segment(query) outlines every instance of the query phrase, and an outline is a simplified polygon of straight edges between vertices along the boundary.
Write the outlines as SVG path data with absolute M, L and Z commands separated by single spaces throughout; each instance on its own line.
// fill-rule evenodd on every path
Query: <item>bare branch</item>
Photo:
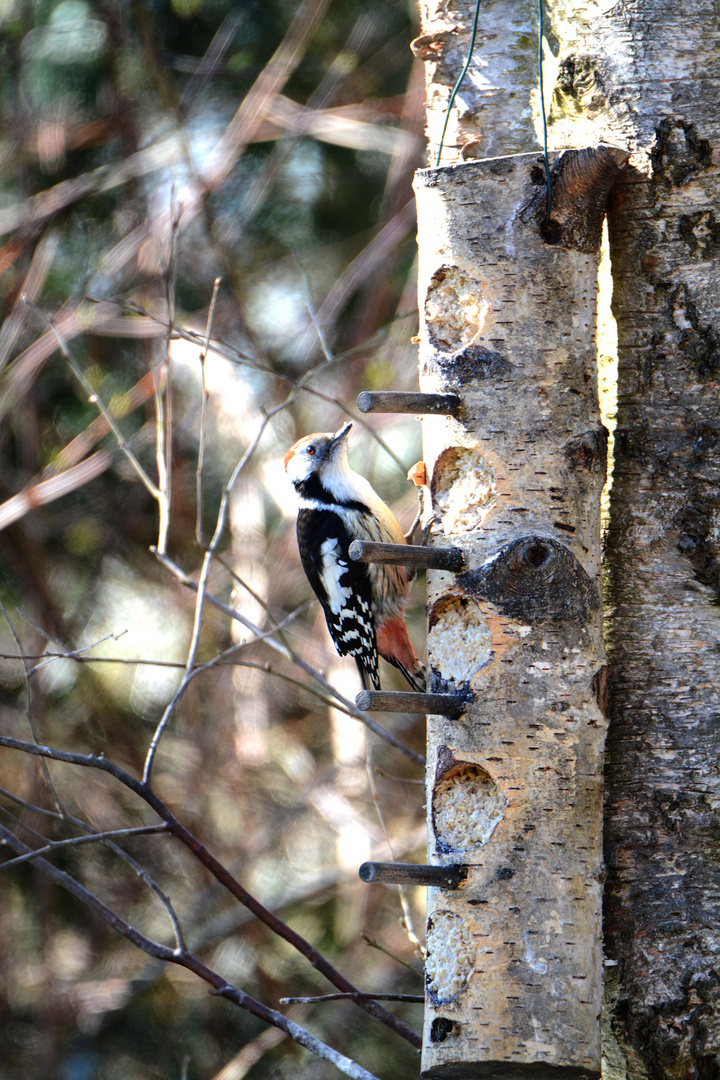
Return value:
M 259 371 L 276 380 L 287 383 L 308 394 L 336 407 L 346 414 L 359 426 L 366 430 L 396 464 L 405 476 L 407 469 L 406 465 L 377 432 L 364 414 L 336 397 L 327 394 L 309 385 L 310 380 L 325 368 L 328 361 L 322 361 L 299 379 L 294 378 L 284 372 L 275 370 L 219 339 L 213 339 L 210 345 L 212 351 L 234 363 Z M 116 304 L 142 317 L 166 332 L 169 324 L 162 318 L 136 302 L 116 300 Z M 332 359 L 332 363 L 342 363 L 359 353 L 365 353 L 385 337 L 385 330 L 380 330 L 363 344 L 336 354 Z M 173 336 L 203 347 L 204 339 L 198 332 L 176 325 Z M 93 333 L 100 334 L 109 331 L 108 323 L 98 322 L 97 326 L 93 326 Z M 114 327 L 113 333 L 122 333 L 120 327 Z M 398 316 L 400 320 L 408 316 Z
M 32 676 L 38 671 L 58 659 L 94 659 L 82 656 L 83 654 L 95 648 L 109 640 L 117 641 L 128 632 L 124 630 L 117 633 L 109 633 L 97 641 L 89 645 L 70 651 L 64 651 L 52 654 L 45 652 L 39 657 L 41 661 L 28 670 L 28 676 Z M 26 656 L 21 659 L 30 659 Z
M 93 911 L 123 937 L 148 954 L 164 961 L 176 964 L 195 973 L 213 988 L 211 992 L 224 997 L 263 1020 L 283 1030 L 295 1041 L 320 1057 L 331 1062 L 342 1072 L 355 1080 L 378 1080 L 373 1075 L 353 1061 L 340 1054 L 285 1016 L 263 1004 L 225 980 L 193 954 L 180 949 L 172 949 L 148 938 L 126 922 L 112 909 L 68 874 L 58 869 L 42 857 L 36 857 L 35 864 L 38 870 L 64 888 Z M 0 824 L 0 838 L 22 855 L 35 853 L 8 829 Z
M 389 832 L 387 828 L 376 783 L 372 761 L 372 745 L 368 740 L 366 752 L 366 772 L 374 806 L 384 835 L 391 860 L 395 863 L 395 856 Z M 398 885 L 397 892 L 403 915 L 402 924 L 406 931 L 409 939 L 417 951 L 419 955 L 424 957 L 425 951 L 422 943 L 414 928 L 411 910 L 407 895 L 407 891 L 404 885 Z
M 94 390 L 79 366 L 75 362 L 71 355 L 58 327 L 53 320 L 45 318 L 57 340 L 61 352 L 76 378 L 88 395 L 88 401 L 96 406 L 102 415 L 116 439 L 117 444 L 132 466 L 138 477 L 155 500 L 160 501 L 161 493 L 157 487 L 150 478 L 122 434 L 110 412 Z
M 409 963 L 390 951 L 375 940 L 364 933 L 361 933 L 361 936 L 368 946 L 377 950 L 410 970 L 420 977 L 423 978 L 423 973 Z
M 20 654 L 20 659 L 23 667 L 26 701 L 25 714 L 32 737 L 35 743 L 39 744 L 39 739 L 34 720 L 33 711 L 33 699 L 31 679 L 31 673 L 25 659 Z M 49 794 L 58 812 L 62 813 L 63 809 L 59 795 L 53 783 L 47 763 L 41 759 L 40 766 Z M 22 645 L 16 629 L 4 605 L 0 602 L 0 611 L 8 626 L 19 653 L 22 654 Z
M 103 771 L 134 792 L 149 805 L 168 826 L 171 833 L 179 839 L 230 893 L 269 928 L 309 960 L 312 965 L 342 992 L 355 992 L 356 988 L 321 955 L 310 943 L 271 912 L 251 894 L 242 885 L 176 817 L 145 781 L 138 779 L 102 755 L 88 755 L 69 752 L 0 735 L 0 745 L 38 756 Z M 375 1003 L 358 1001 L 362 1008 L 394 1030 L 414 1046 L 421 1046 L 420 1036 L 403 1022 Z
M 175 935 L 177 948 L 184 948 L 184 940 L 179 920 L 170 900 L 144 868 L 127 852 L 118 845 L 115 840 L 126 835 L 169 832 L 166 822 L 159 826 L 145 826 L 123 830 L 113 830 L 104 834 L 100 833 L 87 823 L 64 811 L 60 813 L 46 810 L 33 805 L 4 789 L 0 789 L 0 795 L 36 813 L 42 814 L 62 823 L 72 825 L 82 830 L 85 835 L 79 838 L 72 838 L 62 841 L 51 842 L 44 847 L 0 865 L 0 870 L 6 866 L 31 859 L 55 848 L 98 840 L 122 859 L 146 885 L 160 901 L 166 910 Z M 44 836 L 4 807 L 0 807 L 1 811 L 39 839 L 46 840 Z
M 207 173 L 207 182 L 213 190 L 226 178 L 245 146 L 252 141 L 254 125 L 262 116 L 270 101 L 282 88 L 301 59 L 314 32 L 328 5 L 330 0 L 303 0 L 284 38 L 248 92 L 213 152 L 215 164 Z
M 12 348 L 26 318 L 28 309 L 25 299 L 34 301 L 41 291 L 55 257 L 60 238 L 55 230 L 49 229 L 38 241 L 31 263 L 22 285 L 19 296 L 0 329 L 0 371 L 5 367 Z
M 204 548 L 205 544 L 202 520 L 203 492 L 202 486 L 206 436 L 207 400 L 208 393 L 206 385 L 206 362 L 210 343 L 213 319 L 221 281 L 220 277 L 216 277 L 214 284 L 206 322 L 204 345 L 200 353 L 201 375 L 201 418 L 197 465 L 196 470 L 196 539 L 199 546 Z

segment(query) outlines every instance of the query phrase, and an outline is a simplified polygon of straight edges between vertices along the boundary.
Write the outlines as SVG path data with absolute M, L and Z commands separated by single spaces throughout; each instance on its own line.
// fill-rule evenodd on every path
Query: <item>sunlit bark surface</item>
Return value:
M 507 1068 L 512 1076 L 595 1076 L 600 1064 L 601 787 L 605 723 L 601 703 L 604 669 L 600 591 L 600 494 L 605 472 L 605 434 L 599 422 L 595 368 L 595 317 L 599 228 L 591 229 L 586 211 L 581 236 L 570 221 L 554 222 L 556 245 L 544 239 L 544 182 L 536 154 L 421 172 L 416 181 L 420 227 L 421 387 L 430 392 L 455 392 L 463 399 L 459 418 L 424 419 L 424 453 L 432 475 L 433 544 L 460 546 L 467 566 L 460 575 L 430 572 L 428 653 L 433 687 L 471 696 L 462 719 L 428 718 L 429 860 L 469 865 L 468 881 L 455 892 L 432 890 L 429 897 L 426 1032 L 422 1070 L 429 1076 L 481 1076 Z M 575 155 L 564 173 L 567 179 L 597 164 L 595 156 Z M 558 218 L 562 218 L 561 179 L 558 173 Z

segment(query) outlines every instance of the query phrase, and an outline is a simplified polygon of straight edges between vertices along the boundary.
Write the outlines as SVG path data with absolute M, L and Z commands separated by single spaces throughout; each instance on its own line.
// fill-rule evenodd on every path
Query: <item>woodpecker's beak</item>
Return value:
M 331 444 L 334 446 L 341 442 L 346 437 L 353 425 L 352 422 L 348 422 L 332 436 Z

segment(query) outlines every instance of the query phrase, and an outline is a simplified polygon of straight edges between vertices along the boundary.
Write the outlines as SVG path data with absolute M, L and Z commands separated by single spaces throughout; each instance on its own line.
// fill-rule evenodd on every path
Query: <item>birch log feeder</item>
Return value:
M 421 322 L 420 385 L 423 392 L 461 396 L 459 417 L 433 415 L 422 418 L 433 525 L 430 544 L 461 547 L 466 565 L 459 574 L 428 570 L 428 691 L 471 694 L 460 720 L 428 716 L 428 861 L 467 866 L 468 878 L 456 891 L 428 890 L 426 1000 L 423 1077 L 494 1077 L 516 1080 L 598 1077 L 600 1072 L 602 801 L 604 655 L 600 587 L 600 496 L 606 473 L 606 437 L 598 410 L 595 333 L 598 259 L 605 197 L 627 154 L 610 148 L 554 155 L 552 216 L 545 218 L 545 182 L 541 156 L 521 155 L 420 171 L 416 177 L 420 254 L 419 287 Z

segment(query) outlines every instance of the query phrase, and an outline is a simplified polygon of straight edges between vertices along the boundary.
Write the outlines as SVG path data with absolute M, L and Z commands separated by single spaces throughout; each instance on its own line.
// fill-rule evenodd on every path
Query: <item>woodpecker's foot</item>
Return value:
M 433 515 L 423 529 L 422 534 L 421 546 L 428 546 L 430 536 L 433 525 L 437 523 L 437 518 Z

